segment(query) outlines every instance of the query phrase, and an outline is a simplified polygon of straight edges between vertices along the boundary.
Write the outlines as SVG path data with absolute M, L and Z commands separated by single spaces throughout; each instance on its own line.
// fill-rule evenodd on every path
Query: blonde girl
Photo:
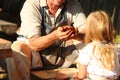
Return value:
M 111 19 L 106 12 L 102 11 L 95 11 L 90 14 L 87 19 L 87 24 L 85 40 L 86 45 L 82 50 L 80 53 L 78 60 L 78 68 L 79 72 L 78 73 L 75 77 L 75 80 L 80 80 L 84 79 L 91 80 L 114 80 L 118 78 L 120 74 L 120 66 L 119 59 L 118 57 L 120 53 L 118 49 L 114 44 L 113 42 L 114 40 L 114 27 L 112 22 Z

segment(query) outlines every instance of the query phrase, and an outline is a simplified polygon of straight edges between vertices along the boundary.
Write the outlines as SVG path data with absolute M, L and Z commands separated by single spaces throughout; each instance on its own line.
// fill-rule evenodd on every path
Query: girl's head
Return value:
M 96 12 L 92 12 L 89 16 L 88 14 L 87 21 L 87 26 L 86 35 L 86 39 L 85 37 L 86 44 L 93 41 L 94 40 L 100 41 L 101 42 L 105 42 L 103 41 L 108 42 L 113 42 L 114 27 L 113 26 L 111 19 L 106 12 L 102 11 L 94 11 Z

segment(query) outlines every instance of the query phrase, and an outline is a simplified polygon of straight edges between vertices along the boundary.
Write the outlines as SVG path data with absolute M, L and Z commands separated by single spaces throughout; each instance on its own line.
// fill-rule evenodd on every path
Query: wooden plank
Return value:
M 72 77 L 76 72 L 77 74 L 78 70 L 75 68 L 60 68 L 58 69 L 47 70 L 33 71 L 31 72 L 32 74 L 42 79 L 49 79 L 47 80 L 52 79 L 64 79 Z

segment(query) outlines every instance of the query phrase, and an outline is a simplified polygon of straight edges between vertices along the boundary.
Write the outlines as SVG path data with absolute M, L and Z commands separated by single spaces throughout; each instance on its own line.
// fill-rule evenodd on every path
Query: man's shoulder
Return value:
M 41 0 L 26 0 L 25 2 L 26 4 L 35 5 L 39 5 Z

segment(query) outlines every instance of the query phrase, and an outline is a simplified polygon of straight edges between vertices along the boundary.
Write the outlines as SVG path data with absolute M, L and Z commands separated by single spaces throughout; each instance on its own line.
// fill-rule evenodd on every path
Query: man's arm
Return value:
M 71 27 L 67 26 L 63 27 L 59 27 L 49 34 L 48 34 L 44 36 L 36 36 L 28 39 L 29 42 L 32 49 L 36 51 L 42 50 L 48 47 L 54 43 L 55 43 L 56 40 L 59 39 L 63 41 L 68 39 L 71 35 L 73 33 L 73 29 L 72 31 Z

